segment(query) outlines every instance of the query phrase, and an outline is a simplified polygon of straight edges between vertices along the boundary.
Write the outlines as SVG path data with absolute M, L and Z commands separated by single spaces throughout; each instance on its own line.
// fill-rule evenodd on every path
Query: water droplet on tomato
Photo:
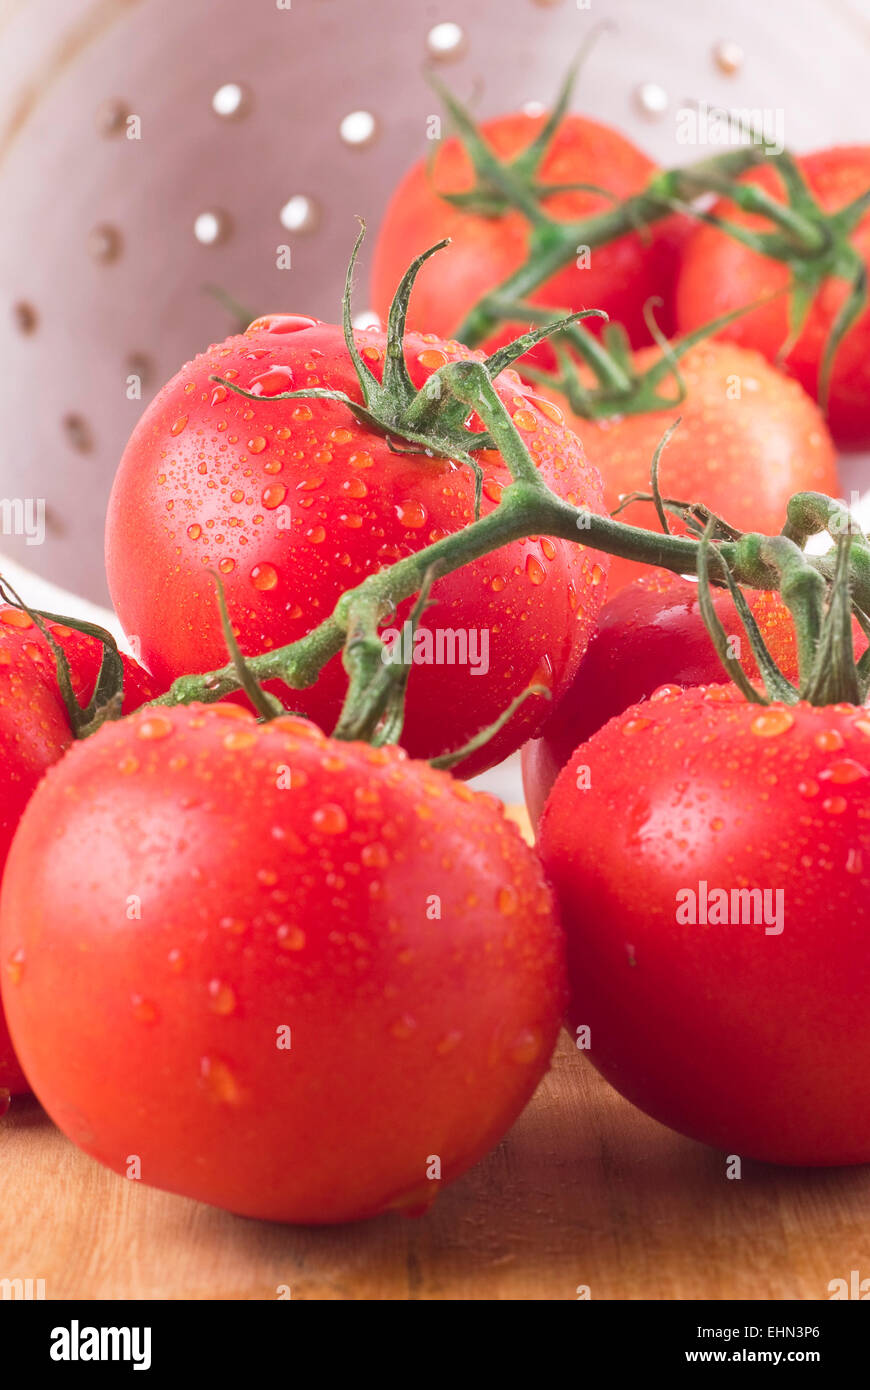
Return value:
M 816 747 L 825 752 L 830 752 L 837 751 L 843 747 L 844 741 L 842 736 L 838 730 L 832 729 L 821 731 L 814 740 Z
M 233 1073 L 226 1063 L 216 1057 L 204 1056 L 200 1062 L 200 1076 L 209 1095 L 216 1101 L 227 1104 L 237 1105 L 241 1099 L 241 1090 Z
M 262 495 L 262 503 L 264 507 L 271 510 L 276 508 L 284 502 L 287 494 L 287 487 L 282 484 L 271 484 L 264 489 Z
M 275 315 L 257 320 L 249 327 L 249 332 L 257 330 L 266 332 L 270 334 L 284 334 L 296 332 L 309 328 L 317 326 L 317 320 L 299 315 Z
M 428 516 L 427 508 L 419 501 L 414 499 L 407 499 L 395 505 L 396 514 L 401 524 L 410 529 L 418 529 L 424 525 Z
M 391 1025 L 390 1030 L 391 1035 L 397 1039 L 402 1040 L 406 1040 L 412 1036 L 417 1026 L 416 1020 L 408 1014 L 404 1014 Z
M 170 429 L 171 436 L 178 436 L 185 428 L 188 422 L 188 416 L 184 415 L 175 420 Z
M 326 532 L 323 526 L 319 525 L 306 530 L 305 534 L 308 540 L 313 544 L 322 544 L 326 537 Z
M 529 1027 L 520 1031 L 509 1046 L 508 1053 L 511 1060 L 517 1063 L 526 1065 L 534 1061 L 540 1054 L 543 1042 L 539 1029 Z
M 863 779 L 868 776 L 867 769 L 853 759 L 842 759 L 832 764 L 819 774 L 822 780 L 828 780 L 839 785 L 849 784 Z
M 278 582 L 278 573 L 274 566 L 268 563 L 264 563 L 254 566 L 250 573 L 250 579 L 253 586 L 260 591 L 267 591 L 275 588 Z
M 6 970 L 7 976 L 11 984 L 16 985 L 20 984 L 23 977 L 26 960 L 25 952 L 23 948 L 17 948 L 10 956 L 7 961 Z
M 517 910 L 519 899 L 516 891 L 511 885 L 504 885 L 498 889 L 496 896 L 496 904 L 499 912 L 503 915 L 513 915 Z
M 212 1012 L 224 1017 L 231 1015 L 236 1011 L 237 1003 L 235 992 L 230 985 L 218 979 L 212 979 L 208 984 L 209 1006 Z
M 187 529 L 187 536 L 192 540 L 198 540 L 202 534 L 202 526 L 198 523 L 192 523 Z
M 284 392 L 293 390 L 294 380 L 292 371 L 288 368 L 280 366 L 272 366 L 251 379 L 249 390 L 258 397 L 270 397 Z
M 763 711 L 753 719 L 750 725 L 750 732 L 759 737 L 769 738 L 778 736 L 788 731 L 794 724 L 794 715 L 787 709 L 771 706 Z
M 525 432 L 534 432 L 538 426 L 538 422 L 534 414 L 530 411 L 523 409 L 519 409 L 513 416 L 513 421 L 516 427 Z
M 374 842 L 363 846 L 360 856 L 361 862 L 365 867 L 382 869 L 389 865 L 389 854 L 385 846 L 379 842 Z
M 157 1021 L 158 1013 L 156 1005 L 150 1000 L 139 994 L 135 994 L 130 997 L 134 1020 L 143 1023 L 153 1023 Z
M 287 924 L 281 924 L 277 929 L 276 935 L 279 947 L 283 950 L 296 952 L 304 949 L 306 942 L 306 935 L 303 929 L 295 925 Z
M 27 629 L 33 626 L 31 618 L 25 613 L 17 609 L 9 608 L 0 612 L 0 622 L 7 626 L 19 629 Z
M 641 716 L 637 716 L 627 720 L 622 726 L 621 732 L 627 736 L 632 736 L 637 734 L 652 726 L 652 721 Z
M 529 554 L 526 559 L 525 566 L 526 575 L 531 583 L 537 586 L 544 582 L 546 575 L 544 568 L 539 560 L 533 555 Z
M 155 714 L 146 717 L 139 722 L 137 728 L 138 737 L 143 740 L 158 740 L 168 737 L 173 732 L 173 724 L 167 716 Z
M 344 833 L 347 829 L 348 824 L 345 812 L 338 804 L 327 804 L 316 809 L 312 816 L 312 821 L 316 829 L 326 835 L 339 835 Z

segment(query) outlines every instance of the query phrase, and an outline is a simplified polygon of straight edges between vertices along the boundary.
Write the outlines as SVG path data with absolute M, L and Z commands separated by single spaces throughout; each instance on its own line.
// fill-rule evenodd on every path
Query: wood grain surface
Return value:
M 291 1298 L 377 1300 L 576 1299 L 578 1286 L 588 1285 L 592 1299 L 827 1299 L 829 1281 L 857 1269 L 870 1276 L 870 1169 L 788 1170 L 744 1162 L 741 1180 L 727 1179 L 724 1155 L 683 1139 L 636 1111 L 611 1090 L 563 1037 L 551 1071 L 523 1116 L 493 1154 L 442 1194 L 426 1218 L 389 1217 L 354 1226 L 299 1229 L 247 1220 L 125 1180 L 89 1159 L 55 1129 L 33 1099 L 18 1100 L 0 1127 L 0 1277 L 45 1278 L 47 1298 L 275 1299 L 280 1285 L 290 1286 Z
M 285 1285 L 295 1299 L 404 1300 L 574 1300 L 584 1285 L 593 1299 L 828 1299 L 828 1283 L 855 1270 L 870 1278 L 870 1168 L 795 1170 L 743 1162 L 741 1179 L 728 1179 L 725 1155 L 683 1139 L 630 1106 L 608 1086 L 563 1035 L 551 1068 L 527 1110 L 495 1151 L 441 1195 L 425 1218 L 386 1217 L 355 1226 L 298 1229 L 245 1219 L 120 1178 L 84 1155 L 54 1127 L 33 1098 L 18 1098 L 0 1125 L 0 1278 L 43 1278 L 47 1299 L 274 1299 Z

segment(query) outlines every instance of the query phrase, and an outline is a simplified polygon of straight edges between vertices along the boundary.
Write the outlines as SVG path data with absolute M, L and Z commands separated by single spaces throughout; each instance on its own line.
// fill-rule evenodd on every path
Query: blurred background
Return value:
M 427 149 L 426 122 L 440 108 L 422 74 L 431 63 L 480 116 L 551 100 L 568 59 L 594 26 L 607 23 L 583 71 L 574 106 L 618 127 L 665 165 L 686 156 L 677 139 L 677 109 L 695 100 L 733 107 L 783 108 L 787 144 L 797 151 L 870 138 L 866 93 L 870 38 L 870 5 L 863 0 L 657 0 L 201 0 L 0 0 L 0 284 L 0 497 L 44 497 L 47 534 L 39 547 L 18 536 L 0 535 L 0 561 L 13 579 L 20 567 L 97 605 L 107 600 L 102 557 L 103 512 L 116 465 L 131 428 L 157 388 L 195 352 L 237 328 L 236 300 L 242 317 L 276 309 L 334 318 L 358 214 L 369 221 L 371 247 L 384 203 L 398 176 Z M 852 455 L 843 462 L 844 493 L 867 486 L 867 459 Z M 62 607 L 52 590 L 28 583 L 29 600 Z M 276 269 L 276 247 L 289 246 L 292 269 Z M 364 269 L 356 313 L 366 312 Z

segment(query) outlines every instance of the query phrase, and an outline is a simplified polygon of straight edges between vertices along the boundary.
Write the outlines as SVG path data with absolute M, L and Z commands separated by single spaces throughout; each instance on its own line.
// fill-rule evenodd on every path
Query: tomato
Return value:
M 45 638 L 27 614 L 9 605 L 0 605 L 0 762 L 4 771 L 0 791 L 0 873 L 23 810 L 46 769 L 61 757 L 74 739 L 57 682 L 54 656 Z M 102 656 L 102 644 L 95 638 L 51 622 L 49 629 L 67 654 L 75 697 L 86 706 L 94 689 Z M 21 1093 L 29 1087 L 18 1064 L 0 1010 L 0 1092 Z M 130 711 L 158 692 L 151 689 L 147 674 L 125 656 L 125 711 Z M 6 965 L 14 973 L 17 964 L 13 960 Z
M 119 617 L 148 668 L 162 681 L 225 665 L 227 656 L 210 569 L 218 570 L 242 650 L 248 656 L 297 640 L 328 617 L 340 595 L 371 574 L 473 521 L 474 474 L 446 459 L 394 451 L 385 437 L 357 420 L 342 402 L 268 399 L 287 388 L 328 387 L 362 399 L 341 329 L 307 319 L 273 315 L 198 357 L 169 382 L 146 410 L 125 450 L 110 501 L 107 526 L 107 577 Z M 403 744 L 414 756 L 428 757 L 459 748 L 494 720 L 529 683 L 549 685 L 556 699 L 573 676 L 603 599 L 606 560 L 568 541 L 521 540 L 437 581 L 421 626 L 432 631 L 431 664 L 415 664 L 410 677 Z M 600 479 L 550 403 L 529 395 L 512 371 L 500 376 L 498 389 L 549 484 L 569 500 L 601 512 Z M 340 710 L 346 679 L 339 655 L 325 667 L 315 687 L 299 692 L 272 683 L 285 702 L 331 731 Z M 545 698 L 533 696 L 490 744 L 463 764 L 466 776 L 499 762 L 539 728 L 547 710 Z M 418 388 L 441 364 L 469 355 L 458 345 L 409 334 L 405 344 L 409 370 Z M 500 454 L 482 451 L 483 515 L 492 510 L 510 476 Z M 356 341 L 373 370 L 383 371 L 384 333 L 361 330 Z M 252 402 L 208 380 L 217 373 L 264 396 Z M 401 603 L 395 625 L 401 627 L 414 605 Z
M 567 412 L 567 423 L 580 435 L 589 456 L 603 474 L 607 509 L 614 510 L 623 495 L 636 491 L 650 492 L 650 463 L 666 429 L 679 417 L 680 423 L 660 457 L 659 484 L 663 496 L 701 502 L 738 528 L 775 534 L 783 527 L 788 499 L 797 491 L 812 490 L 837 495 L 838 481 L 834 447 L 818 407 L 797 384 L 771 367 L 759 354 L 728 343 L 706 342 L 687 353 L 680 363 L 687 394 L 681 403 L 663 410 L 586 422 Z M 645 571 L 641 564 L 613 557 L 608 586 L 610 595 Z M 634 503 L 620 514 L 620 520 L 659 531 L 660 527 L 653 504 Z M 641 373 L 661 357 L 658 347 L 636 353 L 635 368 Z M 564 406 L 564 399 L 549 386 L 541 391 Z M 671 395 L 675 383 L 667 379 L 660 389 Z M 668 517 L 673 533 L 683 530 L 678 520 Z
M 653 1117 L 684 1134 L 738 1156 L 788 1164 L 837 1165 L 870 1161 L 870 822 L 868 818 L 870 718 L 859 706 L 759 708 L 744 701 L 732 685 L 689 690 L 629 708 L 577 749 L 555 785 L 541 824 L 541 857 L 558 897 L 568 937 L 572 1027 L 590 1029 L 588 1058 L 619 1092 Z M 731 899 L 735 889 L 765 895 Z
M 676 293 L 679 330 L 689 330 L 717 316 L 782 290 L 789 284 L 790 270 L 781 262 L 765 257 L 711 226 L 700 226 L 685 244 Z M 837 443 L 850 449 L 870 447 L 870 311 L 866 307 L 841 343 L 835 359 L 828 406 L 828 422 Z M 837 212 L 870 188 L 870 145 L 826 149 L 796 160 L 813 195 L 825 212 Z M 818 395 L 820 367 L 831 328 L 850 289 L 845 281 L 831 277 L 822 284 L 798 338 L 785 358 L 786 367 L 810 395 Z M 787 297 L 783 295 L 732 322 L 720 335 L 746 346 L 756 348 L 773 362 L 789 339 Z M 743 176 L 742 181 L 756 183 L 779 200 L 785 201 L 781 176 L 773 163 L 767 163 Z M 720 202 L 712 211 L 742 225 L 769 230 L 767 220 L 742 212 L 728 202 Z M 865 265 L 870 264 L 870 211 L 866 213 L 849 238 Z
M 376 244 L 372 274 L 372 297 L 375 310 L 384 318 L 396 283 L 413 256 L 443 238 L 452 238 L 448 253 L 422 268 L 411 297 L 409 326 L 448 337 L 456 333 L 465 316 L 486 293 L 496 288 L 528 259 L 529 220 L 516 210 L 487 217 L 452 205 L 439 194 L 466 192 L 474 183 L 471 159 L 457 138 L 449 138 L 439 146 L 433 162 L 421 160 L 403 178 L 388 205 Z M 601 309 L 623 324 L 635 346 L 651 341 L 643 314 L 644 303 L 654 295 L 665 301 L 658 315 L 663 331 L 671 332 L 673 290 L 682 244 L 691 225 L 687 218 L 675 217 L 593 249 L 587 254 L 578 246 L 578 256 L 528 296 L 532 303 L 560 310 Z M 610 210 L 614 202 L 642 191 L 658 167 L 619 132 L 588 118 L 571 114 L 562 120 L 539 172 L 545 184 L 587 183 L 606 191 L 565 191 L 543 199 L 543 209 L 558 222 L 577 220 Z M 483 138 L 503 161 L 511 159 L 532 144 L 547 116 L 513 113 L 482 123 Z M 485 341 L 490 351 L 529 327 L 523 321 L 504 327 Z M 550 351 L 542 346 L 535 355 L 550 360 Z M 596 331 L 595 319 L 586 325 Z
M 27 810 L 9 856 L 0 922 L 0 950 L 20 968 L 3 986 L 11 1032 L 40 1101 L 71 1139 L 119 1173 L 138 1155 L 144 1182 L 252 1216 L 306 1223 L 341 1222 L 394 1208 L 419 1209 L 495 1143 L 519 1113 L 548 1065 L 566 1000 L 563 936 L 537 859 L 495 801 L 393 749 L 331 741 L 309 722 L 286 715 L 262 725 L 238 705 L 194 706 L 145 711 L 101 728 L 49 773 Z
M 663 570 L 649 569 L 645 575 L 619 591 L 602 609 L 599 626 L 569 690 L 552 713 L 541 735 L 523 748 L 523 780 L 527 806 L 533 824 L 537 823 L 555 779 L 578 745 L 588 739 L 611 718 L 665 686 L 694 686 L 722 682 L 726 675 L 701 615 L 697 584 Z M 792 617 L 778 593 L 747 589 L 746 598 L 770 652 L 787 679 L 796 682 L 799 668 Z M 712 590 L 714 607 L 750 680 L 759 678 L 757 664 L 731 596 L 721 588 Z M 867 645 L 856 624 L 855 639 L 858 655 Z

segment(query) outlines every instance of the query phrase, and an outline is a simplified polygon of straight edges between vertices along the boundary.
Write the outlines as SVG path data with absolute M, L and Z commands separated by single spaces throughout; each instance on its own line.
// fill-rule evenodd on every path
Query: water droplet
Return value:
M 504 915 L 513 915 L 517 910 L 519 902 L 518 896 L 516 891 L 511 885 L 504 885 L 498 889 L 496 896 L 496 904 L 499 912 Z
M 307 539 L 313 544 L 322 544 L 326 537 L 326 532 L 323 526 L 318 525 L 307 529 L 305 533 Z
M 256 745 L 258 735 L 253 731 L 240 729 L 231 731 L 225 735 L 222 741 L 225 748 L 230 751 L 240 751 Z
M 538 422 L 534 414 L 528 410 L 523 409 L 517 411 L 513 416 L 514 425 L 519 429 L 525 432 L 533 432 L 537 430 L 538 426 Z
M 811 799 L 817 795 L 819 791 L 819 783 L 813 779 L 806 779 L 800 781 L 796 787 L 800 796 L 806 799 Z
M 822 810 L 829 814 L 839 815 L 844 813 L 847 809 L 847 803 L 844 797 L 840 796 L 836 796 L 825 799 L 822 803 Z
M 316 809 L 312 816 L 312 821 L 316 829 L 327 835 L 341 835 L 347 830 L 348 822 L 345 812 L 339 805 L 330 803 Z
M 261 453 L 267 446 L 267 440 L 262 436 L 256 436 L 248 440 L 247 445 L 249 451 L 255 455 Z
M 287 924 L 282 924 L 277 929 L 276 934 L 279 946 L 283 950 L 295 952 L 304 949 L 306 942 L 306 934 L 299 926 Z
M 25 953 L 23 948 L 17 948 L 9 957 L 6 964 L 6 970 L 7 976 L 11 984 L 16 985 L 20 984 L 23 977 L 26 959 Z
M 538 1029 L 529 1027 L 520 1031 L 514 1039 L 508 1050 L 511 1060 L 520 1064 L 530 1064 L 539 1056 L 543 1043 L 541 1035 Z
M 401 524 L 410 529 L 418 529 L 424 525 L 428 516 L 427 510 L 422 503 L 414 499 L 407 499 L 395 505 L 396 514 Z
M 189 416 L 185 415 L 176 419 L 170 427 L 170 434 L 173 436 L 178 436 L 183 432 L 188 422 Z
M 202 526 L 198 523 L 192 523 L 187 529 L 187 536 L 192 540 L 198 540 L 202 534 Z
M 500 576 L 496 576 L 491 580 L 490 585 L 491 590 L 497 593 L 502 591 L 505 588 L 506 582 L 504 578 Z
M 449 360 L 446 354 L 439 349 L 429 348 L 418 354 L 418 360 L 421 365 L 428 369 L 435 370 L 447 364 Z
M 273 484 L 268 486 L 263 490 L 262 497 L 262 504 L 267 509 L 275 509 L 283 503 L 287 494 L 287 487 L 282 484 Z
M 337 427 L 330 431 L 328 437 L 330 441 L 336 444 L 341 445 L 351 442 L 353 435 L 351 431 L 345 427 Z
M 406 1040 L 412 1036 L 417 1026 L 416 1020 L 408 1014 L 404 1014 L 392 1024 L 390 1028 L 390 1032 L 392 1036 L 400 1040 Z
M 282 334 L 293 333 L 317 326 L 317 320 L 309 317 L 298 315 L 273 315 L 256 320 L 250 327 L 248 332 L 258 331 L 264 331 L 270 334 Z
M 208 984 L 209 1006 L 212 1012 L 225 1017 L 235 1013 L 237 1006 L 237 1002 L 235 993 L 231 986 L 218 979 L 212 979 Z
M 218 567 L 220 572 L 224 574 L 231 573 L 235 567 L 235 560 L 229 557 L 226 557 L 220 561 Z
M 242 1093 L 238 1083 L 230 1068 L 221 1059 L 205 1056 L 200 1060 L 200 1076 L 208 1092 L 215 1101 L 234 1105 L 240 1102 Z
M 17 609 L 9 608 L 0 611 L 0 622 L 7 626 L 22 630 L 31 628 L 33 625 L 32 619 L 24 612 Z
M 168 737 L 173 731 L 173 723 L 166 715 L 154 714 L 144 718 L 138 723 L 137 730 L 138 737 L 143 740 L 158 740 Z
M 120 774 L 126 776 L 132 775 L 136 773 L 140 766 L 139 760 L 133 755 L 128 753 L 117 762 L 117 769 Z
M 365 867 L 382 869 L 389 865 L 389 854 L 385 846 L 379 842 L 374 842 L 363 846 L 360 856 L 361 862 Z
M 348 462 L 352 468 L 367 469 L 373 467 L 375 462 L 373 456 L 368 451 L 357 451 L 349 456 Z
M 652 721 L 641 716 L 629 718 L 622 726 L 621 732 L 627 736 L 632 736 L 652 726 Z
M 294 384 L 293 374 L 289 368 L 277 366 L 273 366 L 251 379 L 249 390 L 258 397 L 272 397 L 284 392 L 293 390 Z
M 837 751 L 843 747 L 844 743 L 843 737 L 838 730 L 832 729 L 821 731 L 815 738 L 814 742 L 817 748 L 824 752 L 832 752 Z
M 794 726 L 794 716 L 788 709 L 772 706 L 763 711 L 754 718 L 750 725 L 750 732 L 757 736 L 766 738 L 779 736 Z
M 604 571 L 600 565 L 595 564 L 591 570 L 590 579 L 592 587 L 599 587 L 605 576 Z
M 853 783 L 867 777 L 868 773 L 867 769 L 855 760 L 846 758 L 839 760 L 820 773 L 821 779 L 830 781 L 839 785 L 843 785 Z
M 268 563 L 264 563 L 254 566 L 250 573 L 250 579 L 253 586 L 260 591 L 267 591 L 275 588 L 278 582 L 278 573 L 274 566 Z
M 529 554 L 526 559 L 525 566 L 526 575 L 531 583 L 537 586 L 544 582 L 546 576 L 546 572 L 540 561 L 533 555 Z
M 863 854 L 860 848 L 853 847 L 849 849 L 846 862 L 846 871 L 851 874 L 861 874 L 863 870 Z
M 548 561 L 554 560 L 556 556 L 556 548 L 554 544 L 550 539 L 545 537 L 541 539 L 540 543 L 542 552 Z
M 132 994 L 131 1001 L 133 1015 L 136 1021 L 144 1023 L 153 1023 L 157 1021 L 158 1013 L 156 1005 L 150 1000 L 139 994 Z
M 224 916 L 219 921 L 219 926 L 221 930 L 231 935 L 239 936 L 245 933 L 248 928 L 248 923 L 243 919 L 231 916 Z

